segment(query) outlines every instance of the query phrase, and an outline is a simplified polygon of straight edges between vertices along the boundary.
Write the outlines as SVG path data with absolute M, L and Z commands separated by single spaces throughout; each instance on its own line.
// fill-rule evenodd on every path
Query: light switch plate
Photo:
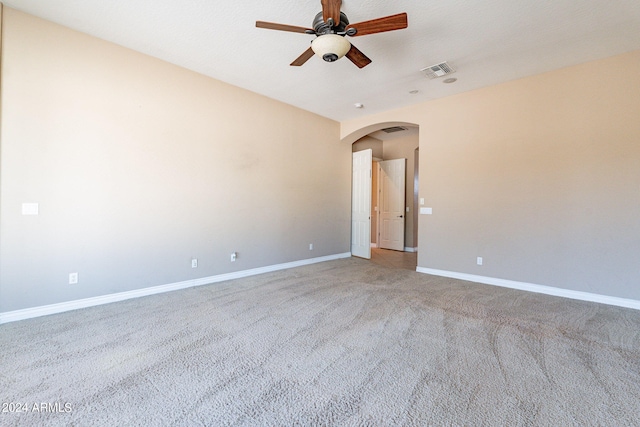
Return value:
M 37 203 L 23 203 L 22 206 L 22 215 L 38 215 L 39 213 L 39 204 Z
M 428 207 L 421 207 L 420 210 L 420 214 L 425 215 L 431 215 L 432 213 L 432 208 Z

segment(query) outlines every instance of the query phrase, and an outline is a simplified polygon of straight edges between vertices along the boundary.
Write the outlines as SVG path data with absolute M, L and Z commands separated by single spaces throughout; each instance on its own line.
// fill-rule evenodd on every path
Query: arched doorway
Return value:
M 404 185 L 401 211 L 396 213 L 403 215 L 403 244 L 399 247 L 394 247 L 393 254 L 389 253 L 389 258 L 384 261 L 405 266 L 412 264 L 411 268 L 415 269 L 417 262 L 416 254 L 418 246 L 418 212 L 419 136 L 419 126 L 413 123 L 403 122 L 384 122 L 362 127 L 341 140 L 352 145 L 352 153 L 372 150 L 371 182 L 368 184 L 372 187 L 370 218 L 370 243 L 372 250 L 371 254 L 373 259 L 381 254 L 380 248 L 389 248 L 381 236 L 386 230 L 384 226 L 388 224 L 389 220 L 384 220 L 385 212 L 380 203 L 384 198 L 380 192 L 384 190 L 384 185 L 386 174 L 384 166 L 401 160 L 405 168 L 403 184 Z M 352 207 L 354 206 L 356 189 L 352 186 Z M 355 228 L 352 221 L 352 244 L 354 241 L 354 232 Z M 411 255 L 405 256 L 411 261 L 403 260 L 403 252 Z M 354 179 L 351 185 L 358 185 Z M 352 219 L 356 216 L 352 210 Z M 384 221 L 381 227 L 381 217 Z

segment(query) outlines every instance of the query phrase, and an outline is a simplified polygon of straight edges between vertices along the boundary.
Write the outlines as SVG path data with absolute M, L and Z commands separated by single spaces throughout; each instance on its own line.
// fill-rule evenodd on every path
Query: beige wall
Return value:
M 372 157 L 375 159 L 383 159 L 383 141 L 373 137 L 369 136 L 364 136 L 353 143 L 352 148 L 353 152 L 361 151 L 367 149 L 372 149 Z
M 100 40 L 86 36 L 5 7 L 3 33 L 0 198 L 0 312 L 149 287 L 286 262 L 348 252 L 350 242 L 350 147 L 340 143 L 338 123 Z M 23 202 L 39 202 L 39 216 L 21 216 Z M 79 285 L 68 285 L 68 274 L 79 272 Z M 231 251 L 240 253 L 235 264 L 229 261 Z M 199 268 L 191 269 L 191 257 L 198 258 Z
M 420 216 L 418 265 L 422 267 L 537 284 L 618 297 L 640 300 L 640 220 L 640 84 L 640 50 L 630 53 L 413 106 L 341 123 L 341 134 L 346 144 L 363 129 L 381 122 L 408 122 L 420 125 L 420 195 L 434 214 Z M 484 257 L 484 266 L 475 265 L 477 256 Z M 607 75 L 601 70 L 614 70 Z

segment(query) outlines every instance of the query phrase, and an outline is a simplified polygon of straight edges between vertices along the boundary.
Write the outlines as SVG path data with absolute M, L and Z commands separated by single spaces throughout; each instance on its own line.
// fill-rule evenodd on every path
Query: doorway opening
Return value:
M 352 156 L 359 159 L 361 169 L 357 173 L 354 159 L 352 202 L 352 255 L 372 259 L 371 251 L 364 251 L 363 240 L 367 237 L 370 247 L 374 250 L 376 259 L 385 259 L 384 254 L 387 249 L 395 253 L 387 257 L 393 256 L 402 258 L 403 253 L 412 255 L 407 260 L 394 262 L 399 265 L 413 264 L 413 268 L 417 266 L 418 235 L 419 129 L 417 125 L 408 123 L 397 124 L 381 123 L 372 127 L 367 127 L 368 133 L 357 138 L 352 145 Z M 370 152 L 370 170 L 362 169 L 362 162 L 366 162 L 365 151 Z M 364 204 L 368 204 L 368 211 L 363 211 Z M 370 191 L 370 198 L 362 195 Z M 354 252 L 354 243 L 360 246 Z M 353 207 L 359 207 L 360 211 L 356 211 Z M 368 233 L 362 233 L 366 227 Z

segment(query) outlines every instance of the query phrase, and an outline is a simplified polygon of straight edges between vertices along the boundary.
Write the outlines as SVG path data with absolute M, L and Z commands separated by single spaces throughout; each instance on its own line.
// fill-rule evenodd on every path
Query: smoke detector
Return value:
M 445 61 L 441 63 L 426 67 L 419 71 L 425 72 L 426 76 L 430 79 L 434 79 L 438 78 L 454 73 L 455 69 Z

